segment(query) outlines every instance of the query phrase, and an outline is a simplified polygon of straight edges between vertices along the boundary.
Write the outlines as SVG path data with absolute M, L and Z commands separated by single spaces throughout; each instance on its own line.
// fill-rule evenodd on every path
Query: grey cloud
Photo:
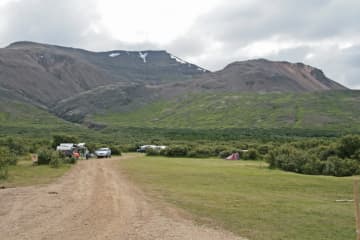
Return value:
M 311 43 L 329 42 L 334 41 L 351 42 L 359 44 L 360 28 L 358 21 L 360 6 L 360 0 L 317 0 L 307 1 L 285 0 L 275 0 L 271 1 L 257 0 L 250 1 L 244 5 L 244 1 L 229 0 L 200 18 L 189 32 L 189 36 L 197 36 L 193 32 L 199 32 L 224 46 L 221 52 L 213 54 L 211 59 L 198 58 L 196 63 L 213 70 L 222 68 L 231 61 L 247 59 L 246 55 L 240 50 L 257 41 L 267 41 L 275 36 L 280 41 L 291 41 L 300 42 L 300 45 L 292 48 L 282 49 L 279 53 L 265 54 L 258 56 L 275 60 L 285 60 L 293 62 L 304 62 L 320 68 L 331 77 L 349 87 L 359 88 L 360 73 L 357 69 L 360 55 L 355 48 L 341 50 L 336 47 L 324 49 Z M 195 59 L 199 55 L 203 54 L 208 50 L 200 47 L 194 50 L 193 55 L 186 53 Z M 310 59 L 305 57 L 311 53 L 316 56 Z M 203 45 L 207 44 L 204 40 Z
M 99 25 L 100 18 L 95 7 L 98 0 L 64 0 L 60 1 L 52 0 L 19 0 L 10 3 L 4 7 L 0 8 L 0 43 L 3 47 L 13 41 L 26 40 L 97 50 L 126 49 L 132 50 L 149 49 L 165 49 L 184 59 L 194 60 L 196 64 L 214 70 L 219 69 L 233 61 L 244 60 L 248 57 L 241 50 L 250 44 L 259 41 L 266 41 L 275 36 L 281 41 L 298 41 L 304 44 L 288 49 L 282 49 L 279 53 L 266 54 L 257 56 L 277 60 L 285 60 L 295 62 L 303 62 L 320 68 L 333 79 L 351 87 L 359 88 L 360 70 L 359 71 L 360 53 L 359 46 L 341 50 L 335 47 L 328 49 L 319 48 L 311 44 L 323 41 L 347 41 L 360 45 L 360 30 L 358 19 L 360 8 L 360 0 L 314 0 L 310 1 L 278 0 L 269 1 L 263 0 L 242 1 L 238 0 L 232 0 L 222 1 L 217 8 L 199 17 L 187 33 L 170 43 L 162 45 L 155 44 L 151 42 L 131 43 L 114 39 L 111 34 Z M 99 32 L 91 29 L 92 25 L 97 25 Z M 310 59 L 305 57 L 310 53 L 314 53 L 314 57 Z M 213 48 L 215 43 L 220 44 L 220 48 Z
M 34 0 L 23 0 L 11 2 L 2 9 L 1 16 L 6 22 L 5 28 L 2 33 L 1 42 L 6 43 L 21 40 L 27 40 L 51 43 L 65 45 L 73 45 L 82 41 L 92 23 L 97 20 L 98 16 L 95 10 L 95 0 L 90 0 L 85 2 L 80 0 L 66 0 L 58 1 L 52 0 L 48 1 Z
M 327 38 L 332 36 L 349 32 L 354 33 L 360 31 L 357 19 L 360 6 L 360 2 L 356 0 L 346 0 L 348 1 L 336 0 L 331 1 L 327 0 L 304 1 L 284 0 L 262 1 L 256 0 L 249 4 L 244 6 L 240 1 L 230 1 L 230 4 L 224 4 L 201 18 L 197 24 L 196 28 L 203 29 L 214 37 L 227 43 L 244 43 L 258 39 L 265 39 L 273 35 L 284 36 L 289 36 L 306 40 Z
M 205 38 L 200 34 L 193 32 L 178 38 L 165 46 L 165 47 L 168 51 L 177 53 L 181 53 L 181 56 L 185 58 L 200 54 L 206 50 L 206 45 L 210 44 L 212 43 L 208 40 L 210 39 Z

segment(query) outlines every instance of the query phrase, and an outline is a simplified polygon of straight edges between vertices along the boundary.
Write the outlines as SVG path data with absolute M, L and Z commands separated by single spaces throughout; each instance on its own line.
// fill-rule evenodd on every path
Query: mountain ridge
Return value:
M 72 122 L 81 123 L 92 121 L 91 116 L 99 114 L 118 113 L 126 113 L 146 106 L 157 101 L 175 101 L 183 96 L 202 94 L 262 93 L 298 93 L 336 91 L 349 90 L 345 87 L 326 77 L 322 70 L 300 63 L 292 63 L 284 61 L 272 61 L 264 59 L 258 59 L 232 62 L 221 70 L 212 72 L 183 60 L 164 50 L 151 50 L 137 51 L 115 50 L 99 52 L 94 52 L 82 49 L 23 41 L 13 43 L 4 48 L 0 48 L 0 90 L 6 98 L 25 102 L 39 107 L 61 118 Z

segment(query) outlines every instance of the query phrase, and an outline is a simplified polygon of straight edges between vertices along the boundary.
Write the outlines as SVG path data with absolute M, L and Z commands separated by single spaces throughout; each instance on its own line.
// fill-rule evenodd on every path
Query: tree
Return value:
M 339 153 L 340 157 L 345 158 L 351 158 L 360 148 L 360 136 L 356 135 L 348 135 L 341 138 L 338 149 L 339 149 Z
M 78 141 L 78 139 L 76 137 L 67 135 L 54 135 L 53 138 L 52 146 L 55 150 L 57 146 L 61 143 L 77 143 Z

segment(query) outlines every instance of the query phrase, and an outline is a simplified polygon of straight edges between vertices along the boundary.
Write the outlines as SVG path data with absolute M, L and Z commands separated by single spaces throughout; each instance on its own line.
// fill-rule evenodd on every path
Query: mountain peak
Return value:
M 328 78 L 325 75 L 321 70 L 303 63 L 294 63 L 283 61 L 273 61 L 265 59 L 255 59 L 251 60 L 241 61 L 234 62 L 228 65 L 223 69 L 214 73 L 210 76 L 204 76 L 198 81 L 198 85 L 200 85 L 207 89 L 211 88 L 220 89 L 227 91 L 258 92 L 307 92 L 333 90 L 345 90 L 347 88 Z

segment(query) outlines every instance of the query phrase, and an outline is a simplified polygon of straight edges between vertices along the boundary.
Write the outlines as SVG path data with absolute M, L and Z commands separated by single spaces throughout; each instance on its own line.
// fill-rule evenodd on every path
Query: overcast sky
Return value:
M 118 49 L 133 50 L 164 49 L 177 56 L 211 70 L 219 70 L 231 62 L 255 58 L 265 58 L 273 60 L 284 60 L 294 62 L 302 62 L 322 69 L 327 76 L 351 88 L 360 89 L 360 0 L 221 0 L 73 0 L 0 0 L 0 46 L 5 47 L 11 42 L 25 40 L 103 51 Z

